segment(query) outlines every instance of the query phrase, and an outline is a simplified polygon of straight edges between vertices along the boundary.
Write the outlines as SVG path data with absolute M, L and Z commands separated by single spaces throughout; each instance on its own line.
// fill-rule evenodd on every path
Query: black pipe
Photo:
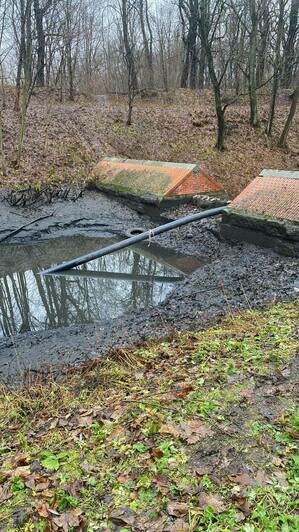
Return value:
M 146 231 L 138 235 L 131 237 L 88 254 L 84 255 L 41 272 L 42 275 L 51 274 L 70 269 L 85 263 L 109 254 L 130 246 L 146 239 L 151 238 L 175 228 L 206 218 L 218 215 L 224 211 L 225 207 L 218 207 L 183 217 L 163 225 L 157 227 L 151 230 Z

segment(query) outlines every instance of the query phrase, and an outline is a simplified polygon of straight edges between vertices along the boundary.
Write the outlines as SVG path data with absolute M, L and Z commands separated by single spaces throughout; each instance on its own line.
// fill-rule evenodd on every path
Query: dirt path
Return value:
M 231 245 L 217 239 L 219 220 L 208 219 L 165 234 L 155 239 L 157 243 L 188 255 L 194 255 L 203 260 L 204 265 L 176 286 L 171 294 L 162 304 L 149 310 L 138 310 L 106 323 L 66 327 L 58 329 L 20 334 L 14 337 L 0 339 L 0 375 L 2 379 L 14 378 L 26 368 L 39 369 L 44 365 L 74 363 L 103 354 L 112 347 L 128 345 L 150 337 L 160 337 L 174 330 L 194 330 L 215 322 L 223 315 L 245 309 L 258 308 L 277 300 L 287 300 L 295 296 L 294 281 L 298 274 L 298 260 L 281 256 L 248 244 Z M 125 231 L 132 226 L 152 227 L 153 223 L 150 219 L 99 193 L 88 192 L 76 202 L 57 202 L 33 212 L 27 209 L 12 209 L 2 202 L 0 206 L 0 237 L 37 216 L 54 212 L 53 216 L 26 228 L 8 242 L 25 242 L 77 234 L 96 236 L 124 235 Z

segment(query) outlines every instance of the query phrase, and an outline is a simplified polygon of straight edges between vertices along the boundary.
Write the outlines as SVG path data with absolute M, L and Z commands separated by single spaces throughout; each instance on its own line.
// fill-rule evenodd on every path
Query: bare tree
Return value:
M 45 54 L 46 41 L 44 27 L 44 18 L 51 5 L 52 0 L 48 0 L 44 5 L 41 4 L 41 0 L 33 0 L 34 11 L 36 32 L 37 44 L 37 61 L 36 70 L 37 68 L 36 84 L 43 87 L 45 84 L 45 63 L 46 59 Z
M 256 0 L 248 0 L 249 4 L 250 22 L 250 28 L 249 65 L 249 89 L 250 111 L 250 121 L 251 125 L 255 127 L 259 125 L 258 111 L 257 102 L 257 77 L 256 66 L 257 44 L 258 20 L 257 8 L 256 4 Z
M 289 16 L 289 22 L 287 34 L 285 43 L 284 48 L 284 64 L 283 81 L 283 85 L 288 88 L 290 87 L 293 78 L 296 70 L 296 60 L 295 47 L 299 29 L 298 22 L 299 3 L 298 0 L 292 0 L 291 5 Z
M 281 147 L 285 147 L 286 145 L 287 139 L 296 111 L 298 101 L 299 97 L 299 85 L 298 85 L 295 90 L 291 97 L 291 104 L 288 116 L 283 130 L 280 137 L 278 145 Z
M 274 119 L 276 102 L 278 89 L 282 63 L 281 59 L 281 47 L 283 35 L 283 29 L 285 6 L 285 0 L 279 0 L 279 13 L 276 26 L 276 38 L 274 58 L 273 71 L 273 77 L 272 90 L 269 113 L 267 125 L 266 129 L 266 133 L 269 137 L 272 132 L 273 123 Z
M 214 93 L 216 115 L 217 117 L 217 133 L 216 148 L 220 151 L 224 149 L 225 123 L 225 112 L 228 106 L 234 102 L 235 98 L 224 100 L 221 90 L 221 87 L 227 71 L 231 58 L 232 57 L 228 56 L 219 70 L 216 66 L 217 53 L 215 53 L 214 44 L 215 37 L 217 36 L 218 47 L 221 41 L 222 29 L 221 21 L 227 9 L 222 0 L 215 0 L 212 2 L 209 0 L 200 0 L 199 23 L 199 32 L 202 45 L 205 51 L 206 59 L 210 78 Z
M 128 105 L 128 112 L 126 124 L 131 126 L 132 120 L 133 100 L 138 86 L 134 50 L 134 44 L 131 24 L 135 6 L 130 0 L 121 0 L 121 10 L 122 32 L 124 51 L 124 57 L 127 70 Z
M 148 0 L 139 0 L 139 11 L 141 28 L 143 40 L 144 53 L 145 53 L 147 69 L 147 81 L 148 88 L 153 89 L 154 85 L 154 79 L 153 56 L 153 34 L 149 17 Z

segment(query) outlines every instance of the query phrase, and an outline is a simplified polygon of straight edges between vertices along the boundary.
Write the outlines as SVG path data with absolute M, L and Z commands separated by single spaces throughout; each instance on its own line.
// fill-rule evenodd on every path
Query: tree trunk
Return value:
M 249 0 L 250 15 L 251 21 L 250 43 L 249 54 L 249 88 L 250 110 L 250 123 L 253 127 L 257 127 L 259 124 L 257 104 L 256 81 L 256 63 L 257 41 L 257 29 L 258 19 L 256 11 L 256 0 Z
M 281 147 L 285 147 L 286 145 L 287 137 L 292 124 L 293 119 L 296 112 L 296 109 L 299 97 L 299 86 L 297 86 L 292 96 L 292 101 L 288 116 L 284 128 L 280 137 L 278 145 Z
M 216 147 L 218 151 L 223 151 L 224 149 L 225 128 L 225 124 L 224 111 L 222 108 L 221 103 L 221 97 L 218 96 L 216 90 L 215 95 L 215 103 L 217 118 L 217 136 Z
M 185 46 L 185 56 L 184 58 L 182 71 L 180 85 L 181 88 L 186 88 L 188 83 L 189 74 L 190 58 L 189 40 L 187 36 Z
M 289 19 L 289 25 L 286 43 L 284 51 L 284 64 L 283 85 L 287 88 L 289 88 L 292 82 L 295 64 L 295 47 L 298 28 L 298 16 L 299 4 L 298 0 L 292 0 Z
M 45 35 L 43 25 L 44 10 L 40 8 L 39 4 L 39 0 L 34 0 L 34 12 L 36 29 L 37 45 L 37 61 L 36 70 L 37 68 L 36 82 L 37 86 L 44 87 L 45 83 Z
M 127 68 L 128 97 L 128 112 L 126 124 L 131 125 L 132 121 L 132 117 L 133 103 L 134 97 L 137 87 L 137 76 L 135 67 L 135 63 L 133 51 L 133 47 L 130 41 L 129 32 L 129 16 L 128 9 L 127 0 L 122 0 L 122 19 L 123 39 L 124 47 L 125 61 Z
M 266 62 L 267 46 L 268 41 L 269 37 L 270 21 L 270 17 L 268 4 L 268 0 L 262 0 L 261 6 L 262 12 L 259 17 L 260 27 L 260 42 L 258 54 L 257 69 L 257 84 L 258 86 L 262 84 L 264 80 L 264 75 Z
M 196 88 L 197 74 L 197 65 L 198 61 L 197 54 L 197 38 L 198 16 L 198 0 L 192 0 L 190 3 L 189 36 L 189 42 L 190 64 L 190 73 L 189 86 L 192 90 Z
M 148 72 L 148 88 L 153 89 L 154 85 L 154 79 L 153 58 L 152 47 L 153 39 L 151 27 L 149 22 L 148 11 L 148 7 L 147 0 L 145 0 L 145 19 L 144 16 L 144 0 L 139 0 L 140 8 L 139 12 L 140 14 L 140 20 L 141 28 L 143 39 L 143 44 L 145 52 L 146 59 Z M 145 20 L 146 18 L 146 23 L 149 34 L 149 38 L 148 38 L 145 26 Z
M 283 35 L 283 31 L 284 13 L 285 0 L 279 0 L 279 17 L 277 25 L 277 36 L 275 50 L 274 70 L 271 99 L 269 112 L 268 121 L 266 129 L 266 133 L 269 137 L 272 132 L 273 123 L 274 119 L 276 102 L 278 88 L 279 84 L 279 80 L 281 69 L 281 44 Z
M 204 84 L 205 62 L 205 51 L 203 46 L 201 45 L 200 51 L 199 62 L 199 68 L 198 83 L 198 87 L 199 89 L 203 89 L 204 88 Z

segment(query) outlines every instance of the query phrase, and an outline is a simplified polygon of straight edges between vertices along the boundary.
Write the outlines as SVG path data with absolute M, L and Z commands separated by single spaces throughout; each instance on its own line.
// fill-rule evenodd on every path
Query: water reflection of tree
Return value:
M 147 307 L 158 302 L 170 288 L 170 284 L 164 283 L 157 285 L 153 282 L 146 282 L 115 280 L 107 278 L 103 279 L 93 279 L 89 277 L 57 277 L 49 276 L 41 277 L 37 272 L 17 272 L 0 277 L 0 328 L 4 336 L 9 336 L 15 333 L 44 328 L 54 328 L 73 324 L 88 323 L 118 316 L 130 309 L 135 309 L 142 305 Z M 132 274 L 134 280 L 139 275 L 147 275 L 149 279 L 156 275 L 169 275 L 170 269 L 150 258 L 138 254 L 128 249 L 120 253 L 102 258 L 82 266 L 82 270 L 91 270 L 109 272 L 120 272 Z

